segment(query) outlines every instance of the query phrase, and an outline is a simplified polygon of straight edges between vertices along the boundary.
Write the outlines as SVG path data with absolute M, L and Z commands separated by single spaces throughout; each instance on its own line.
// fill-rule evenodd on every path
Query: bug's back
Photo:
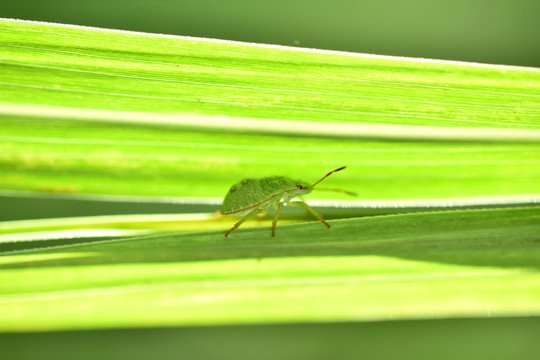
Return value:
M 245 179 L 232 186 L 226 196 L 220 209 L 221 214 L 239 213 L 239 215 L 260 205 L 264 207 L 265 200 L 271 200 L 273 195 L 279 198 L 282 193 L 287 190 L 296 188 L 296 181 L 286 177 L 268 177 L 260 179 Z

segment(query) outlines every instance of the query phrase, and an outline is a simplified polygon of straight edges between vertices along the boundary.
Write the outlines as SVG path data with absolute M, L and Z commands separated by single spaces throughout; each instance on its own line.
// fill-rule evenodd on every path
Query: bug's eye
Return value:
M 297 185 L 297 188 L 301 190 L 302 190 L 305 188 L 301 185 Z

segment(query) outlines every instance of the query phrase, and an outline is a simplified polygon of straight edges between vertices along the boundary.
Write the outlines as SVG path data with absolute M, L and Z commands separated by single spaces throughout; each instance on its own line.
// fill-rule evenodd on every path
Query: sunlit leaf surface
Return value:
M 160 36 L 1 20 L 0 65 L 2 76 L 0 83 L 0 188 L 15 190 L 95 194 L 220 197 L 239 179 L 275 175 L 286 175 L 312 182 L 336 167 L 347 165 L 348 170 L 327 180 L 329 187 L 342 187 L 358 193 L 360 199 L 409 199 L 534 194 L 540 189 L 540 72 L 534 69 L 390 58 L 300 50 L 166 36 Z M 319 191 L 313 198 L 337 198 L 343 195 Z

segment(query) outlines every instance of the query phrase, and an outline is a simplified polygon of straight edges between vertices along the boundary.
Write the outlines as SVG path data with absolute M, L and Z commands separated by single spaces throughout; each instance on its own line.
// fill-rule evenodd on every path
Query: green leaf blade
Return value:
M 59 329 L 167 325 L 193 325 L 402 319 L 439 317 L 528 316 L 539 313 L 540 293 L 538 267 L 540 256 L 539 208 L 517 208 L 504 210 L 478 210 L 416 214 L 330 221 L 331 229 L 326 231 L 318 223 L 279 226 L 276 239 L 270 239 L 269 229 L 239 229 L 226 240 L 220 232 L 161 235 L 63 247 L 44 251 L 5 255 L 0 258 L 2 280 L 0 302 L 7 311 L 0 324 L 4 330 L 29 329 Z

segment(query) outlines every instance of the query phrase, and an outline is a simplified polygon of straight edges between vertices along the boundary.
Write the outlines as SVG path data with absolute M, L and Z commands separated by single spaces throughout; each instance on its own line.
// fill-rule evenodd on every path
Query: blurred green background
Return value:
M 408 1 L 392 0 L 373 1 L 341 0 L 334 1 L 292 0 L 257 1 L 251 0 L 153 0 L 96 0 L 87 2 L 71 0 L 2 0 L 0 7 L 2 17 L 45 21 L 150 32 L 215 38 L 389 55 L 431 58 L 526 66 L 540 66 L 540 43 L 537 38 L 540 33 L 540 0 L 465 0 L 443 1 L 417 0 Z

